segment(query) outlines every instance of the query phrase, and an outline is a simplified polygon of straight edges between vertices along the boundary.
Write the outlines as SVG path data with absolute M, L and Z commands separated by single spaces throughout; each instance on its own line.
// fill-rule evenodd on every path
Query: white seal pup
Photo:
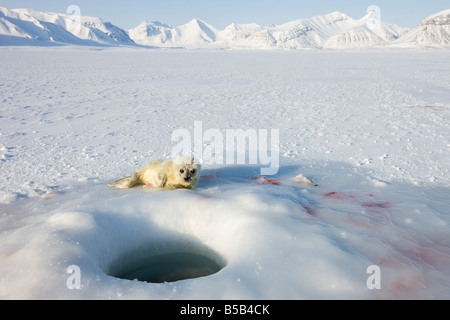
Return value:
M 137 185 L 144 185 L 148 187 L 152 187 L 171 190 L 181 188 L 194 189 L 199 181 L 201 167 L 200 164 L 196 163 L 193 157 L 187 156 L 181 156 L 175 159 L 157 160 L 146 165 L 134 173 L 130 176 L 120 179 L 115 182 L 108 184 L 108 186 L 121 189 L 131 188 Z

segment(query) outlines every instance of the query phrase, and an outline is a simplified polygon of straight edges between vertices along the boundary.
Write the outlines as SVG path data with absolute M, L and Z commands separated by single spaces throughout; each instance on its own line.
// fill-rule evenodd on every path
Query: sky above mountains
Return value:
M 368 1 L 362 0 L 338 1 L 324 0 L 306 1 L 284 0 L 192 0 L 179 0 L 151 1 L 131 0 L 124 2 L 100 0 L 96 1 L 78 0 L 44 0 L 37 2 L 33 0 L 1 0 L 0 5 L 10 9 L 19 8 L 30 8 L 40 11 L 46 11 L 64 13 L 70 5 L 79 5 L 82 15 L 98 17 L 111 22 L 124 29 L 129 29 L 134 27 L 144 20 L 160 21 L 172 25 L 181 25 L 195 18 L 201 19 L 221 29 L 232 23 L 256 23 L 260 25 L 279 24 L 302 18 L 308 18 L 318 15 L 323 15 L 335 11 L 340 11 L 356 19 L 365 15 L 369 6 L 374 5 L 378 6 L 382 21 L 388 21 L 403 27 L 414 27 L 427 16 L 449 8 L 448 0 L 408 1 Z

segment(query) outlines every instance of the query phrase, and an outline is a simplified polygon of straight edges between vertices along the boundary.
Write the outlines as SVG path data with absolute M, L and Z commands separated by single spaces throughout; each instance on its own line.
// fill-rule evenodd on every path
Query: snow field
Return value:
M 448 219 L 449 92 L 447 51 L 282 52 L 251 52 L 54 48 L 2 48 L 0 65 L 3 75 L 0 81 L 0 298 L 53 299 L 373 299 L 449 298 L 449 265 L 450 259 Z M 178 128 L 193 130 L 194 121 L 202 121 L 204 129 L 280 129 L 280 169 L 277 175 L 261 179 L 258 166 L 205 166 L 198 189 L 161 192 L 146 188 L 115 190 L 105 184 L 127 175 L 150 160 L 171 155 L 171 133 Z M 212 276 L 170 283 L 152 284 L 115 278 L 110 274 L 140 253 L 155 254 L 181 250 L 206 255 L 224 267 Z M 68 289 L 66 269 L 73 264 L 81 268 L 81 289 Z M 369 265 L 381 267 L 381 290 L 371 290 L 366 286 Z

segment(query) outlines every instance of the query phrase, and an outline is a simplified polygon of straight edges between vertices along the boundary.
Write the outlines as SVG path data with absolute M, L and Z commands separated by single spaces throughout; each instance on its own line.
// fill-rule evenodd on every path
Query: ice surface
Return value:
M 449 161 L 450 64 L 447 51 L 269 52 L 188 51 L 174 50 L 51 48 L 12 48 L 0 48 L 0 225 L 0 297 L 34 299 L 400 299 L 450 299 Z M 260 177 L 260 165 L 206 165 L 197 189 L 162 192 L 147 188 L 120 190 L 108 188 L 106 184 L 129 174 L 152 159 L 169 157 L 174 144 L 170 136 L 175 129 L 194 130 L 194 121 L 202 121 L 203 130 L 252 129 L 280 129 L 280 168 L 276 176 Z M 197 254 L 216 253 L 224 268 L 211 276 L 169 283 L 156 284 L 119 279 L 108 275 L 126 253 L 149 249 L 172 252 L 181 247 Z M 373 265 L 380 267 L 381 289 L 369 289 L 367 268 Z M 69 289 L 67 267 L 79 266 L 81 289 Z

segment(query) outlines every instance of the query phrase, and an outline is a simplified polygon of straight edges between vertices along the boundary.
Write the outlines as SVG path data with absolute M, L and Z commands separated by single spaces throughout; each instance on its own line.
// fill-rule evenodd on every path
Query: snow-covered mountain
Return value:
M 396 25 L 380 21 L 377 20 L 373 13 L 369 13 L 359 20 L 347 19 L 345 24 L 342 25 L 342 31 L 338 31 L 326 39 L 324 43 L 324 48 L 333 48 L 337 49 L 342 48 L 358 48 L 383 46 L 397 39 L 406 34 L 409 30 Z
M 260 26 L 256 24 L 231 24 L 223 30 L 218 30 L 204 22 L 200 20 L 194 20 L 180 27 L 167 26 L 156 22 L 144 22 L 135 28 L 129 30 L 130 37 L 137 43 L 144 45 L 188 47 L 202 48 L 206 47 L 252 49 L 271 49 L 275 48 L 284 49 L 340 48 L 369 47 L 384 45 L 406 33 L 408 30 L 394 25 L 382 22 L 375 27 L 371 23 L 371 13 L 359 20 L 355 20 L 340 12 L 334 12 L 329 14 L 308 19 L 302 19 L 279 25 Z
M 171 26 L 158 22 L 144 22 L 129 31 L 130 37 L 137 43 L 143 45 L 170 47 L 204 47 L 216 41 L 216 34 L 219 32 L 214 27 L 198 19 L 194 19 L 186 24 L 177 27 Z
M 175 27 L 172 26 L 155 21 L 156 22 L 150 22 L 144 21 L 139 25 L 132 29 L 128 31 L 129 36 L 134 39 L 140 43 L 144 45 L 157 45 L 157 46 L 165 44 L 169 40 L 170 41 L 173 35 L 172 32 Z
M 409 33 L 397 41 L 392 44 L 393 46 L 404 47 L 450 47 L 450 8 L 449 10 L 445 10 L 428 17 L 421 22 L 418 26 Z
M 29 9 L 17 9 L 9 10 L 0 6 L 0 45 L 17 44 L 53 44 L 58 43 L 82 45 L 93 45 L 97 44 L 116 45 L 130 45 L 134 43 L 125 31 L 110 23 L 94 17 L 81 17 L 77 20 L 73 15 L 54 13 L 41 12 Z
M 390 46 L 405 47 L 450 47 L 450 10 L 442 11 L 423 20 L 418 27 L 412 30 L 377 20 L 373 13 L 369 13 L 360 19 L 356 20 L 340 12 L 336 12 L 307 19 L 301 19 L 279 25 L 231 24 L 221 31 L 198 18 L 180 26 L 173 26 L 158 22 L 144 22 L 126 32 L 113 24 L 94 17 L 80 17 L 77 22 L 73 15 L 42 12 L 29 9 L 7 9 L 0 6 L 0 45 L 14 45 L 18 44 L 35 45 L 63 44 L 86 45 L 139 45 L 163 47 L 241 49 L 261 49 L 265 50 L 276 49 L 329 49 L 366 48 Z

